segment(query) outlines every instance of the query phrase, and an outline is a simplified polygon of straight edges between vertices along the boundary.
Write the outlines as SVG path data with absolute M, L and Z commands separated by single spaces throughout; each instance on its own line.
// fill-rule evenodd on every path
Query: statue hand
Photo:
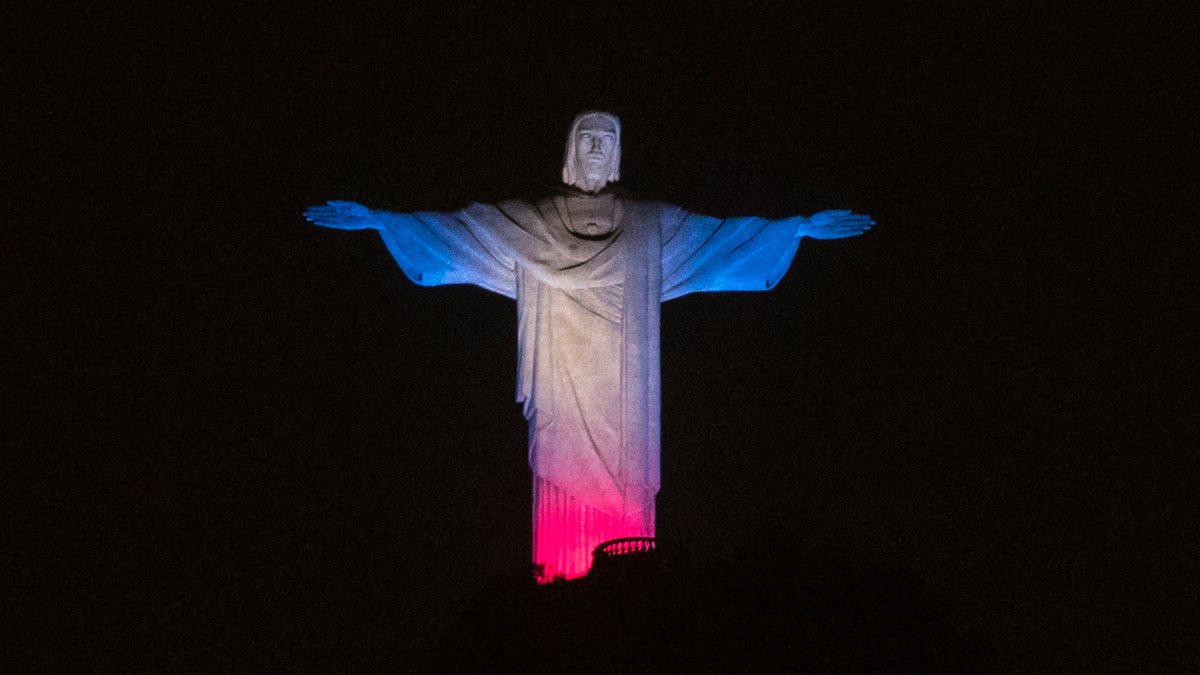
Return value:
M 324 205 L 312 206 L 305 210 L 304 217 L 308 220 L 320 226 L 348 230 L 364 229 L 374 227 L 374 216 L 372 211 L 366 207 L 356 202 L 330 200 Z
M 800 234 L 818 239 L 834 239 L 859 235 L 868 230 L 875 224 L 871 217 L 863 214 L 855 214 L 848 210 L 827 210 L 815 214 L 808 218 L 807 224 L 801 227 Z

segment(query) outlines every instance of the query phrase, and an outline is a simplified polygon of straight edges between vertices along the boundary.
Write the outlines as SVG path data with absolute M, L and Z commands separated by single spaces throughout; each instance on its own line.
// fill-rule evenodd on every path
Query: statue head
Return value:
M 608 182 L 619 180 L 620 150 L 620 122 L 616 116 L 606 112 L 588 111 L 577 115 L 571 126 L 567 142 L 563 170 L 563 182 L 588 192 L 600 191 Z

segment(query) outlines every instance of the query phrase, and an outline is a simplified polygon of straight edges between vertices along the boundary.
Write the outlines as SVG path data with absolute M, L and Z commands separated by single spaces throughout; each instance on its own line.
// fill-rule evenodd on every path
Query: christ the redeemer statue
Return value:
M 627 198 L 609 188 L 619 178 L 620 124 L 616 115 L 586 111 L 573 120 L 567 142 L 561 191 L 541 200 L 475 204 L 456 212 L 403 214 L 371 209 L 353 202 L 333 201 L 306 209 L 305 218 L 319 225 L 345 230 L 375 228 L 405 274 L 419 285 L 473 284 L 517 300 L 519 356 L 516 399 L 523 404 L 529 430 L 529 460 L 533 475 L 533 560 L 542 580 L 579 577 L 588 571 L 590 553 L 600 542 L 621 537 L 655 536 L 655 496 L 660 486 L 660 440 L 659 305 L 664 301 L 700 291 L 761 291 L 773 288 L 787 270 L 803 236 L 828 239 L 859 235 L 874 224 L 870 217 L 840 210 L 780 219 L 752 217 L 716 218 L 689 213 L 673 205 Z

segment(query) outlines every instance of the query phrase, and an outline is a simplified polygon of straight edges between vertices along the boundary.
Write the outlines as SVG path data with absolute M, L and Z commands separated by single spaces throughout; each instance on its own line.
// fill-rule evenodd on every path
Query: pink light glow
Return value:
M 654 537 L 654 513 L 643 511 L 621 517 L 603 512 L 580 502 L 553 484 L 535 475 L 534 480 L 533 563 L 540 568 L 538 583 L 545 583 L 559 579 L 578 578 L 588 573 L 594 548 L 606 540 L 629 537 Z

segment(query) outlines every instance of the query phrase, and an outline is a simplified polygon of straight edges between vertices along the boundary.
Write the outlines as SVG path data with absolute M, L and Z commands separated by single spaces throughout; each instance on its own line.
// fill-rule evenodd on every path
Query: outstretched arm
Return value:
M 817 239 L 835 239 L 860 235 L 871 228 L 875 224 L 873 219 L 869 216 L 864 214 L 855 214 L 848 210 L 826 210 L 802 219 L 796 236 L 807 236 Z
M 305 210 L 304 217 L 311 222 L 320 226 L 346 230 L 355 230 L 371 228 L 380 229 L 380 225 L 372 210 L 356 202 L 331 200 L 322 205 L 312 206 Z
M 502 242 L 488 235 L 488 228 L 481 225 L 476 215 L 492 213 L 489 207 L 480 206 L 451 213 L 398 213 L 382 210 L 373 210 L 352 201 L 329 201 L 304 210 L 304 218 L 320 226 L 345 230 L 374 229 L 378 231 L 389 251 L 410 280 L 420 285 L 473 284 L 509 297 L 515 297 L 515 273 L 512 258 Z
M 778 219 L 752 217 L 716 218 L 688 213 L 676 207 L 667 207 L 664 217 L 662 241 L 663 285 L 662 297 L 664 301 L 695 292 L 728 291 L 759 291 L 772 289 L 789 267 L 802 237 L 832 239 L 853 236 L 863 233 L 875 223 L 870 217 L 845 210 L 823 211 L 810 217 L 800 216 Z

